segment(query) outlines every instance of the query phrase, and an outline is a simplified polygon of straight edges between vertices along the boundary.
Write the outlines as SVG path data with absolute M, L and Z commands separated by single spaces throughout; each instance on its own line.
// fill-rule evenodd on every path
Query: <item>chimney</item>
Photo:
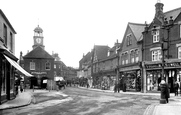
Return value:
M 159 1 L 161 0 L 158 0 L 156 4 L 155 5 L 155 18 L 159 19 L 162 23 L 164 19 L 163 11 L 163 8 L 164 4 Z
M 20 55 L 20 60 L 23 60 L 23 54 L 21 50 Z

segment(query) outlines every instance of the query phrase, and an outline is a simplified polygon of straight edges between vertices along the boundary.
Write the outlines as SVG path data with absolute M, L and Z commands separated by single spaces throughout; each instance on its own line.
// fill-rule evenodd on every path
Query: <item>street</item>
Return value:
M 42 99 L 43 96 L 39 94 L 39 96 L 35 96 L 39 101 L 38 101 L 34 104 L 27 106 L 19 108 L 4 110 L 3 110 L 2 114 L 5 115 L 143 115 L 143 114 L 145 110 L 150 104 L 159 103 L 159 100 L 160 96 L 152 96 L 136 95 L 107 92 L 103 92 L 88 90 L 86 88 L 82 89 L 83 88 L 70 87 L 66 87 L 66 89 L 61 91 L 64 96 L 61 96 L 57 97 L 51 95 L 48 99 L 44 96 L 45 100 Z

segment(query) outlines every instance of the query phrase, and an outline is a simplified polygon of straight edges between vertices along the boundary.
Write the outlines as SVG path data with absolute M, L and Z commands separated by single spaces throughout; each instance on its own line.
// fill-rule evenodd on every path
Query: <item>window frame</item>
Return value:
M 160 41 L 160 32 L 161 31 L 157 30 L 153 32 L 152 31 L 153 38 L 152 36 L 153 42 L 154 43 L 156 43 Z
M 155 50 L 153 50 L 151 51 L 152 55 L 152 61 L 161 61 L 162 55 L 161 50 L 159 49 Z
M 30 70 L 35 70 L 36 69 L 36 65 L 34 61 L 31 61 L 30 64 Z
M 127 42 L 127 46 L 133 45 L 132 44 L 132 40 L 131 35 L 132 37 L 131 33 L 126 36 Z
M 51 70 L 51 64 L 48 60 L 45 64 L 45 70 Z M 48 67 L 48 68 L 47 69 L 47 67 Z

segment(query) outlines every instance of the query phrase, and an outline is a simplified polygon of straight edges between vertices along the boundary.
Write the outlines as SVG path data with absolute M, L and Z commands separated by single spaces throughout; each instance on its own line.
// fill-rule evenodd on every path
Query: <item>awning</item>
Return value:
M 54 81 L 63 81 L 65 79 L 62 77 L 56 76 L 58 77 L 54 77 Z
M 23 74 L 26 76 L 31 76 L 29 77 L 34 76 L 30 74 L 26 71 L 16 62 L 8 57 L 4 55 L 4 56 L 8 61 L 8 62 L 21 72 Z

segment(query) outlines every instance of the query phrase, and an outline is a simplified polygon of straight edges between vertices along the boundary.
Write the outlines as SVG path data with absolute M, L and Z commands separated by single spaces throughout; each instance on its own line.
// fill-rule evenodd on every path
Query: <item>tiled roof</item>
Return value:
M 174 21 L 181 12 L 181 7 L 179 8 L 178 8 L 168 11 L 164 13 L 165 19 L 166 17 L 168 21 L 169 20 L 171 15 L 173 18 L 172 18 Z
M 145 24 L 131 23 L 129 22 L 128 24 L 131 29 L 137 40 L 138 41 L 139 41 L 142 35 L 143 30 L 144 32 Z
M 92 52 L 88 52 L 85 56 L 84 59 L 84 63 L 87 62 L 91 61 Z
M 47 59 L 45 58 L 49 59 L 48 58 L 50 59 L 53 58 L 51 55 L 42 48 L 40 47 L 38 47 L 34 49 L 23 57 L 24 58 L 42 58 Z
M 107 57 L 108 50 L 111 48 L 108 46 L 96 45 L 94 46 L 97 57 L 98 60 L 100 60 Z

